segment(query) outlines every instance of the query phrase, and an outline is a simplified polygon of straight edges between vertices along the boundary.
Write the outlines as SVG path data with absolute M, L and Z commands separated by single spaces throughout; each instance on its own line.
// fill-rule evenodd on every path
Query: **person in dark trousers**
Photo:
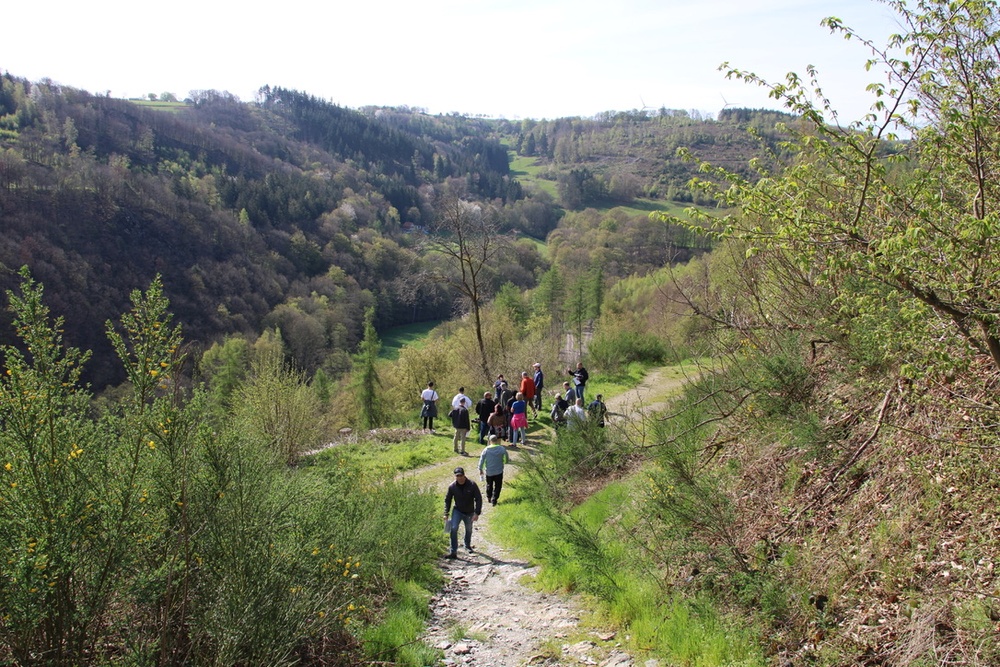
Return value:
M 458 406 L 452 409 L 449 413 L 455 432 L 453 439 L 453 447 L 455 452 L 466 456 L 466 440 L 471 427 L 470 417 L 465 398 L 461 398 L 458 402 Z
M 467 551 L 473 552 L 472 537 L 473 523 L 477 521 L 482 511 L 482 494 L 476 482 L 466 477 L 464 468 L 458 467 L 454 469 L 455 480 L 449 487 L 446 495 L 444 517 L 447 521 L 450 515 L 449 531 L 450 535 L 450 551 L 445 558 L 452 559 L 457 558 L 457 546 L 459 523 L 465 523 L 464 543 Z M 454 500 L 454 509 L 451 507 Z
M 504 465 L 509 462 L 509 454 L 496 435 L 490 435 L 487 447 L 481 453 L 478 467 L 481 478 L 485 472 L 486 493 L 487 501 L 496 507 L 503 484 Z
M 573 381 L 575 388 L 576 398 L 584 400 L 584 392 L 585 386 L 589 378 L 589 373 L 583 366 L 582 362 L 578 362 L 576 370 L 567 369 L 567 373 L 573 376 Z
M 489 419 L 495 409 L 496 403 L 491 392 L 485 392 L 482 399 L 476 403 L 475 409 L 479 419 L 479 444 L 485 444 L 485 439 L 490 430 L 489 423 Z
M 437 414 L 437 409 L 436 404 L 439 399 L 439 396 L 434 388 L 434 381 L 429 381 L 426 388 L 421 392 L 421 399 L 423 403 L 420 415 L 423 421 L 423 428 L 433 432 L 433 421 Z
M 536 412 L 542 409 L 542 393 L 544 386 L 544 375 L 540 363 L 533 363 L 533 380 L 535 385 L 534 406 Z

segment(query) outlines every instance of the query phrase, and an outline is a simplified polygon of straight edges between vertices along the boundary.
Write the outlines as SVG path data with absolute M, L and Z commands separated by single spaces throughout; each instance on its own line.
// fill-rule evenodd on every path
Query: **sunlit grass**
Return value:
M 340 460 L 348 460 L 368 471 L 376 471 L 391 475 L 416 469 L 443 461 L 452 456 L 450 436 L 427 434 L 396 442 L 369 440 L 335 445 L 309 457 L 308 463 L 313 466 L 326 467 L 337 465 Z
M 381 333 L 380 338 L 382 345 L 381 358 L 391 360 L 398 359 L 401 348 L 407 345 L 419 348 L 425 341 L 428 333 L 442 322 L 438 320 L 422 322 L 394 327 Z
M 396 586 L 394 598 L 387 607 L 384 617 L 379 625 L 367 629 L 362 635 L 366 653 L 372 660 L 391 661 L 395 664 L 410 667 L 420 667 L 438 663 L 442 657 L 442 652 L 415 640 L 419 637 L 429 616 L 429 606 L 430 592 L 411 582 L 404 582 Z

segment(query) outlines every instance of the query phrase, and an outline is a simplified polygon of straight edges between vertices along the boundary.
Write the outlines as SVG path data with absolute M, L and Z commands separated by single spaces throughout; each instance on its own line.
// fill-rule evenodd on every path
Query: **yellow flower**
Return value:
M 13 467 L 11 463 L 9 462 L 7 463 L 6 463 L 4 467 L 6 471 L 11 471 Z
M 151 450 L 155 450 L 156 448 L 155 442 L 151 440 L 148 442 L 148 446 Z

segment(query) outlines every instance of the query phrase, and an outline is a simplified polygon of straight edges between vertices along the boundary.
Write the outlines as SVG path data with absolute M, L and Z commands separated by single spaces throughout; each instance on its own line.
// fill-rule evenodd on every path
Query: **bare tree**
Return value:
M 443 267 L 432 272 L 434 279 L 453 285 L 465 297 L 471 308 L 480 355 L 481 370 L 486 383 L 492 378 L 482 332 L 481 310 L 491 293 L 492 283 L 491 278 L 499 263 L 510 248 L 510 240 L 499 230 L 498 213 L 494 208 L 458 199 L 449 199 L 440 206 L 437 218 L 431 227 L 430 248 L 447 259 L 447 271 Z

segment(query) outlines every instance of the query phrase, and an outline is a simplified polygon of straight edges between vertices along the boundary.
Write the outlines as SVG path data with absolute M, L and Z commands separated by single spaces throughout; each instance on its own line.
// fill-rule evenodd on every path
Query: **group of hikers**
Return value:
M 480 454 L 478 469 L 481 478 L 485 480 L 486 501 L 495 506 L 501 493 L 504 467 L 510 458 L 502 442 L 509 442 L 512 447 L 527 445 L 528 411 L 536 418 L 541 410 L 545 379 L 541 364 L 536 362 L 532 367 L 532 373 L 522 372 L 516 385 L 509 384 L 503 374 L 498 375 L 491 391 L 486 391 L 474 405 L 461 386 L 452 400 L 448 415 L 454 428 L 453 447 L 456 453 L 466 455 L 466 440 L 474 424 L 478 424 L 478 443 L 487 445 Z M 450 536 L 450 550 L 446 558 L 457 559 L 459 525 L 465 525 L 464 542 L 467 552 L 475 551 L 472 543 L 473 525 L 481 515 L 484 501 L 478 484 L 466 476 L 464 466 L 454 469 L 455 481 L 449 486 L 445 500 L 444 525 Z M 577 428 L 589 418 L 603 428 L 608 411 L 600 394 L 584 409 L 584 397 L 589 374 L 581 362 L 574 368 L 565 369 L 570 378 L 562 383 L 562 390 L 552 392 L 554 401 L 549 414 L 556 427 Z M 433 431 L 439 397 L 431 380 L 421 394 L 421 416 L 424 429 Z
M 493 435 L 515 447 L 527 445 L 528 410 L 536 419 L 542 408 L 542 398 L 545 387 L 545 378 L 540 362 L 532 365 L 532 374 L 524 370 L 516 383 L 509 383 L 503 374 L 498 374 L 491 391 L 486 391 L 481 399 L 474 403 L 465 393 L 465 387 L 460 387 L 452 400 L 448 415 L 454 428 L 453 446 L 455 453 L 466 454 L 466 440 L 474 425 L 478 425 L 478 443 L 484 445 L 488 436 Z M 570 379 L 562 383 L 562 391 L 553 392 L 554 401 L 549 416 L 557 427 L 566 426 L 572 428 L 579 426 L 590 416 L 599 426 L 604 427 L 607 409 L 600 394 L 585 408 L 585 392 L 590 373 L 579 361 L 575 369 L 565 369 Z M 422 407 L 420 413 L 424 430 L 434 431 L 434 420 L 438 414 L 437 402 L 441 399 L 432 380 L 421 393 Z

